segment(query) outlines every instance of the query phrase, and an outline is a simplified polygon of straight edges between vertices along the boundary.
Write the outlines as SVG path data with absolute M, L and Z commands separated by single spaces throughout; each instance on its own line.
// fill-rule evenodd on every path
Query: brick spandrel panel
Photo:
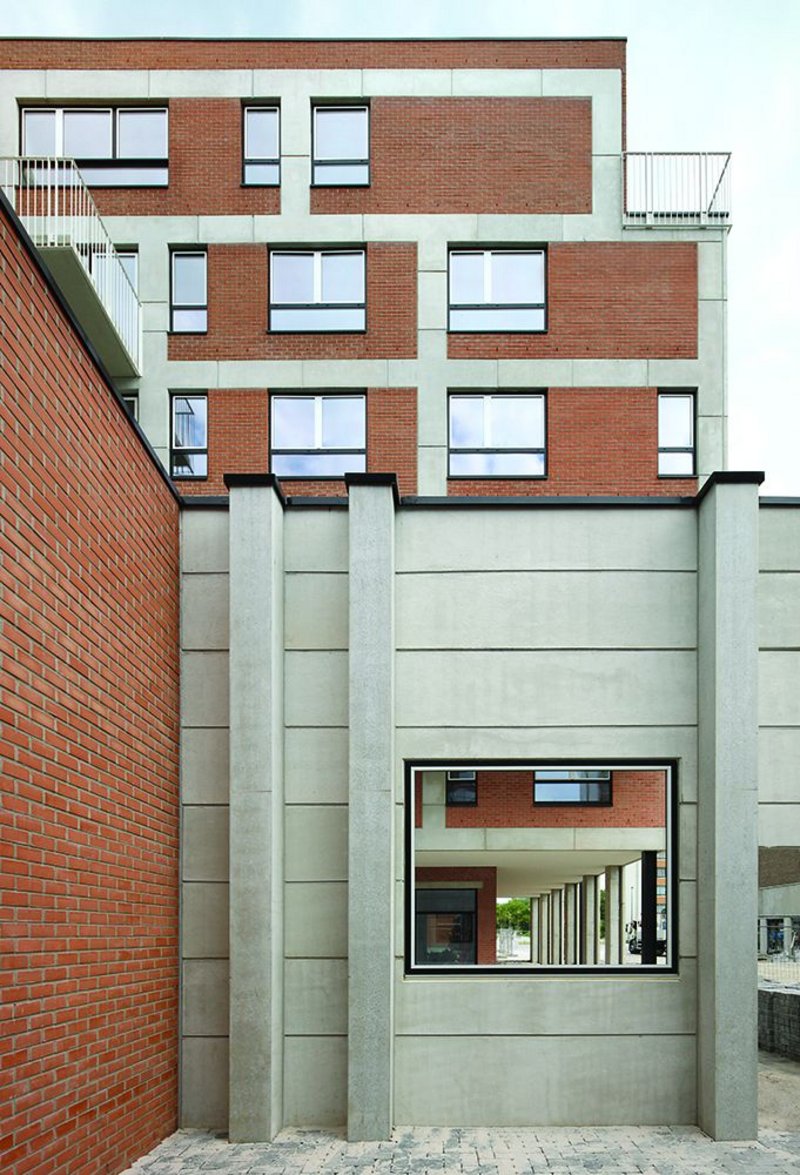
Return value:
M 367 330 L 363 332 L 268 333 L 268 252 L 266 246 L 257 244 L 215 245 L 208 247 L 208 333 L 170 336 L 168 343 L 169 360 L 333 359 L 414 358 L 417 352 L 417 249 L 414 243 L 373 243 L 367 246 Z
M 242 102 L 235 98 L 171 98 L 169 102 L 169 186 L 153 188 L 92 188 L 92 194 L 101 215 L 277 215 L 280 211 L 280 187 L 242 186 Z
M 370 103 L 370 187 L 317 188 L 311 191 L 311 213 L 419 214 L 424 213 L 478 213 L 509 214 L 590 213 L 592 208 L 591 127 L 591 100 L 577 98 L 377 98 Z
M 119 1171 L 174 1129 L 176 1121 L 178 782 L 178 505 L 0 209 L 0 383 L 3 399 L 0 565 L 3 670 L 0 739 L 3 956 L 2 1003 L 6 1011 L 3 1175 Z
M 478 804 L 473 807 L 446 807 L 446 827 L 459 828 L 610 828 L 662 827 L 665 823 L 665 775 L 663 771 L 613 771 L 612 776 L 612 806 L 568 805 L 564 807 L 533 804 L 533 771 L 477 771 Z
M 555 243 L 548 248 L 547 281 L 547 331 L 541 334 L 451 333 L 448 338 L 449 358 L 661 358 L 680 359 L 697 357 L 698 323 L 697 248 L 694 243 L 649 242 Z
M 408 40 L 296 41 L 143 39 L 139 40 L 30 39 L 10 38 L 0 42 L 0 67 L 6 69 L 222 69 L 344 69 L 348 68 L 417 69 L 618 69 L 625 72 L 625 39 L 570 40 Z
M 547 476 L 539 479 L 465 478 L 448 478 L 448 496 L 528 496 L 593 495 L 693 496 L 697 491 L 697 477 L 658 477 L 658 390 L 654 388 L 550 388 L 547 393 Z

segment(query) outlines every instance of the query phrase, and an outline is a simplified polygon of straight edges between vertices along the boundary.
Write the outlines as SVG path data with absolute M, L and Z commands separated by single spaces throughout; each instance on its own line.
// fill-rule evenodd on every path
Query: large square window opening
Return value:
M 339 332 L 362 331 L 366 328 L 366 256 L 363 250 L 273 251 L 270 255 L 270 330 L 281 332 Z
M 171 255 L 171 330 L 175 333 L 201 333 L 207 330 L 208 323 L 207 300 L 207 254 L 203 251 L 174 251 Z
M 206 478 L 208 473 L 207 397 L 203 395 L 174 394 L 172 398 L 171 449 L 170 467 L 172 478 Z
M 30 108 L 22 110 L 22 155 L 35 159 L 26 170 L 27 182 L 44 184 L 66 181 L 67 173 L 60 175 L 54 160 L 65 158 L 74 159 L 86 184 L 91 187 L 164 186 L 168 184 L 168 113 L 165 107 L 70 107 Z
M 521 250 L 480 250 L 452 249 L 449 255 L 449 331 L 454 332 L 542 332 L 546 330 L 546 254 L 543 249 Z
M 483 394 L 454 393 L 449 396 L 449 477 L 459 478 L 504 477 L 540 478 L 546 476 L 546 400 L 543 393 Z
M 663 477 L 692 477 L 695 473 L 695 395 L 692 391 L 659 392 L 658 399 L 658 474 Z
M 366 399 L 363 394 L 353 395 L 341 394 L 305 396 L 276 394 L 271 399 L 271 471 L 281 478 L 342 478 L 346 473 L 366 471 Z
M 676 905 L 676 768 L 674 763 L 522 763 L 418 763 L 407 767 L 406 856 L 407 911 L 406 971 L 445 972 L 462 969 L 501 974 L 517 971 L 533 974 L 577 969 L 602 974 L 612 969 L 658 974 L 677 970 Z
M 313 107 L 313 142 L 312 183 L 316 186 L 364 186 L 370 183 L 369 164 L 369 110 L 367 106 L 343 106 L 322 105 Z
M 249 106 L 243 108 L 243 181 L 244 185 L 277 186 L 280 182 L 280 111 L 278 106 Z

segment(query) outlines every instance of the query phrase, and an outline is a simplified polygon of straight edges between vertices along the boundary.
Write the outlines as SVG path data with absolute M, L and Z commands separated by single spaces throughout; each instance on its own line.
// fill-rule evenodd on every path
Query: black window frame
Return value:
M 269 271 L 268 294 L 268 332 L 283 335 L 345 334 L 350 335 L 366 333 L 368 321 L 367 313 L 368 291 L 368 251 L 365 244 L 353 246 L 334 245 L 318 247 L 281 245 L 269 249 L 268 258 Z M 362 302 L 322 302 L 300 303 L 274 302 L 272 296 L 274 269 L 273 259 L 277 256 L 309 256 L 322 258 L 327 255 L 360 255 L 363 259 L 364 297 Z M 304 329 L 276 327 L 273 321 L 273 311 L 296 310 L 320 311 L 328 310 L 358 310 L 363 312 L 363 327 L 310 327 Z
M 291 391 L 277 389 L 269 394 L 269 470 L 274 473 L 275 456 L 320 456 L 330 453 L 334 454 L 363 456 L 363 469 L 350 472 L 366 472 L 369 442 L 368 421 L 368 397 L 365 389 L 351 389 L 319 390 L 302 388 Z M 359 399 L 363 405 L 364 447 L 322 447 L 290 449 L 282 448 L 276 449 L 273 443 L 274 432 L 273 423 L 273 404 L 276 399 L 322 401 L 326 399 Z M 281 482 L 300 481 L 321 481 L 342 482 L 346 473 L 329 474 L 307 473 L 289 475 L 276 473 Z
M 539 335 L 547 333 L 549 324 L 548 307 L 549 302 L 548 291 L 549 260 L 547 246 L 543 244 L 525 243 L 520 245 L 506 244 L 500 246 L 484 245 L 452 245 L 448 246 L 447 291 L 448 314 L 447 329 L 448 334 L 482 334 Z M 492 255 L 501 254 L 519 254 L 542 255 L 544 276 L 544 301 L 540 303 L 454 303 L 452 299 L 452 273 L 451 258 L 457 254 Z M 519 328 L 504 326 L 492 328 L 484 326 L 476 327 L 452 326 L 452 311 L 465 311 L 541 310 L 543 314 L 543 325 L 539 328 Z
M 170 246 L 169 267 L 170 310 L 169 333 L 177 335 L 202 335 L 208 333 L 208 253 L 206 248 L 202 246 Z M 200 257 L 204 258 L 205 269 L 204 276 L 205 293 L 206 297 L 204 303 L 185 303 L 177 304 L 175 300 L 175 283 L 174 268 L 176 259 L 182 257 Z M 203 312 L 205 316 L 205 325 L 201 328 L 186 329 L 175 326 L 175 311 Z
M 551 773 L 559 768 L 544 768 L 534 769 L 532 783 L 532 803 L 535 808 L 550 807 L 613 807 L 613 772 L 598 770 L 593 778 L 576 779 L 570 777 L 575 775 L 575 769 L 564 769 L 562 773 L 563 778 L 537 779 L 537 775 L 544 771 Z M 561 784 L 571 786 L 577 783 L 596 784 L 603 784 L 607 785 L 604 789 L 605 795 L 600 799 L 578 798 L 580 799 L 546 800 L 537 799 L 536 792 L 537 782 L 557 787 Z
M 281 111 L 281 103 L 277 100 L 266 100 L 260 101 L 247 101 L 242 103 L 242 138 L 241 142 L 242 154 L 242 163 L 241 186 L 246 187 L 260 187 L 273 188 L 280 187 L 282 178 L 281 171 L 282 124 Z M 278 153 L 276 157 L 247 156 L 247 115 L 249 111 L 275 111 L 277 115 L 278 127 Z M 273 181 L 252 180 L 247 178 L 247 169 L 249 164 L 256 166 L 265 165 L 274 165 L 277 169 L 277 179 Z
M 478 890 L 469 884 L 455 888 L 441 889 L 432 884 L 415 885 L 415 917 L 414 922 L 415 954 L 420 931 L 420 922 L 436 915 L 468 917 L 471 919 L 472 937 L 468 944 L 474 957 L 473 961 L 461 961 L 460 965 L 474 969 L 477 964 L 477 958 L 479 938 L 479 913 Z M 421 909 L 417 897 L 421 892 L 430 895 L 441 895 L 442 909 Z M 456 894 L 463 898 L 469 894 L 471 898 L 471 908 L 467 908 L 467 904 L 462 901 L 462 908 L 458 908 L 458 902 L 453 898 Z M 428 962 L 422 965 L 436 966 L 437 964 Z M 447 907 L 452 904 L 452 909 Z
M 509 481 L 546 480 L 549 474 L 548 465 L 548 395 L 546 389 L 503 389 L 498 388 L 490 391 L 453 389 L 448 391 L 447 405 L 448 453 L 447 480 L 474 481 L 472 480 Z M 522 446 L 513 449 L 488 446 L 476 447 L 453 447 L 451 441 L 451 415 L 453 399 L 463 398 L 479 399 L 483 401 L 499 398 L 509 399 L 516 397 L 534 399 L 540 399 L 543 403 L 543 443 L 542 447 Z M 452 472 L 452 456 L 454 452 L 461 454 L 541 454 L 543 458 L 543 472 L 515 474 L 499 473 L 477 473 L 473 472 L 464 474 Z
M 208 480 L 209 432 L 209 419 L 208 414 L 209 400 L 208 393 L 204 391 L 183 390 L 170 392 L 170 477 L 174 480 L 199 481 Z M 188 400 L 202 400 L 205 404 L 205 446 L 177 446 L 175 428 L 175 406 L 177 401 L 182 399 Z M 176 472 L 176 457 L 204 455 L 206 459 L 206 468 L 204 473 L 194 473 Z
M 370 104 L 368 100 L 334 100 L 312 100 L 311 109 L 311 188 L 365 188 L 371 186 L 372 176 L 371 153 L 372 132 L 371 128 L 372 116 Z M 318 110 L 365 110 L 367 122 L 367 157 L 358 159 L 353 158 L 331 159 L 321 161 L 316 158 L 316 115 Z M 367 178 L 349 183 L 335 182 L 327 182 L 317 176 L 317 168 L 348 167 L 367 167 Z
M 87 156 L 73 157 L 88 188 L 160 188 L 169 186 L 169 106 L 168 102 L 143 103 L 139 101 L 127 103 L 110 102 L 104 103 L 36 103 L 20 106 L 19 138 L 22 156 L 27 157 L 25 126 L 25 113 L 55 112 L 57 122 L 56 149 L 61 139 L 62 154 L 54 153 L 53 158 L 73 158 L 63 154 L 63 117 L 66 112 L 109 113 L 111 117 L 111 154 L 107 156 Z M 137 112 L 149 113 L 158 112 L 164 113 L 167 150 L 164 156 L 131 157 L 119 155 L 119 114 Z M 152 170 L 155 178 L 148 180 L 113 182 L 113 172 L 127 169 Z M 109 181 L 100 182 L 83 172 L 104 170 L 110 173 Z M 50 173 L 43 173 L 42 183 L 51 183 Z M 29 173 L 27 182 L 36 184 L 36 175 Z
M 477 771 L 471 770 L 454 769 L 446 771 L 445 802 L 447 807 L 478 807 L 478 794 Z M 471 782 L 472 786 L 472 799 L 464 799 L 458 798 L 456 793 L 457 789 L 462 789 Z
M 659 388 L 657 394 L 657 449 L 658 477 L 666 479 L 687 478 L 697 477 L 697 392 L 695 388 Z M 659 412 L 661 400 L 670 398 L 689 398 L 692 404 L 691 417 L 692 445 L 688 446 L 665 446 L 661 444 Z M 661 471 L 661 454 L 667 455 L 674 454 L 690 454 L 692 459 L 691 466 L 691 472 L 669 473 Z

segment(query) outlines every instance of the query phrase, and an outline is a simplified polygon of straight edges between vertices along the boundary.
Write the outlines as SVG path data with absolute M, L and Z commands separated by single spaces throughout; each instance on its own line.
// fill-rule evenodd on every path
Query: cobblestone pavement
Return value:
M 520 1175 L 543 1172 L 547 1175 L 584 1175 L 598 1171 L 614 1175 L 724 1172 L 759 1173 L 800 1172 L 800 1133 L 762 1131 L 758 1143 L 716 1143 L 694 1127 L 490 1129 L 417 1128 L 395 1131 L 391 1142 L 349 1143 L 332 1132 L 286 1129 L 272 1144 L 229 1144 L 225 1139 L 204 1131 L 179 1130 L 129 1169 L 128 1175 L 191 1175 L 215 1171 L 235 1175 L 311 1175 L 355 1172 L 361 1175 Z

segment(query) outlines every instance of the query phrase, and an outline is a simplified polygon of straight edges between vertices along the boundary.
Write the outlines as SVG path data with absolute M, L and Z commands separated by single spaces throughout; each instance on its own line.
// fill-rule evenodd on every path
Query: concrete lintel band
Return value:
M 349 812 L 348 928 L 349 978 L 348 1013 L 348 1138 L 353 1141 L 387 1139 L 392 1129 L 394 914 L 394 790 L 396 767 L 394 751 L 395 606 L 394 601 L 395 551 L 395 500 L 391 483 L 350 479 L 349 492 Z
M 699 698 L 698 729 L 699 770 L 698 787 L 698 1125 L 717 1140 L 757 1138 L 757 977 L 755 932 L 757 912 L 757 645 L 758 501 L 756 480 L 719 479 L 707 490 L 699 505 L 698 561 L 699 565 L 698 659 Z
M 231 486 L 230 499 L 230 1102 L 229 1134 L 232 1141 L 268 1141 L 282 1127 L 283 1025 L 283 510 L 273 486 Z

